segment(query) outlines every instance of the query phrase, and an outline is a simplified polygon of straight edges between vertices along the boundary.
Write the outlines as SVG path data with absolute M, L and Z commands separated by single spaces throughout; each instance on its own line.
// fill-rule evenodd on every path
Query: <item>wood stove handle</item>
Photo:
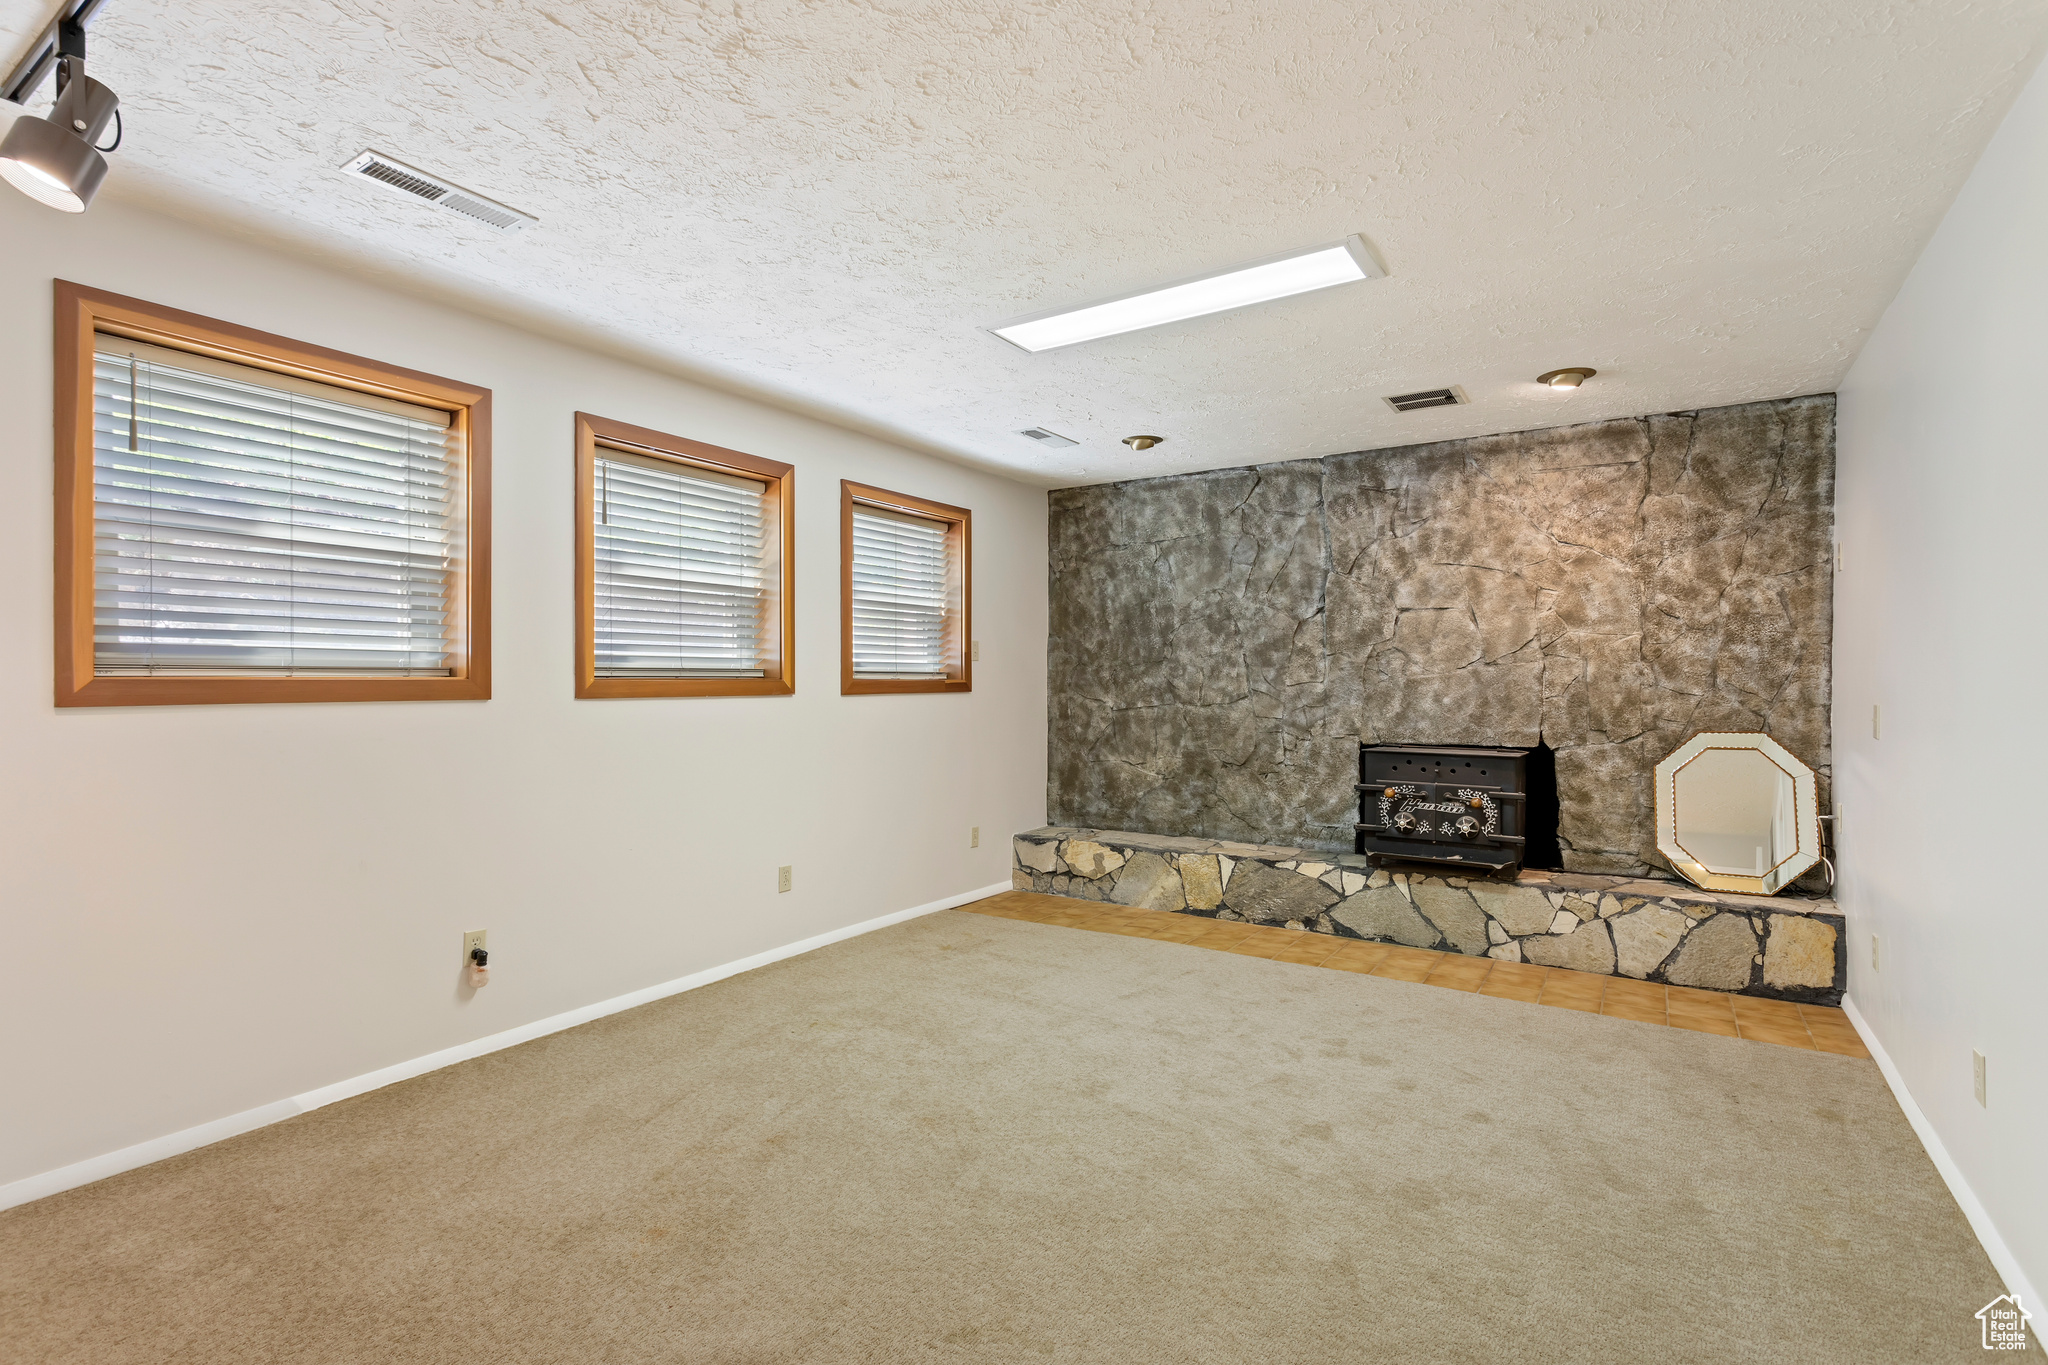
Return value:
M 1519 802 L 1527 801 L 1526 793 L 1489 789 L 1486 795 L 1498 802 L 1506 801 Z M 1354 790 L 1360 792 L 1374 791 L 1383 794 L 1389 794 L 1398 789 L 1390 789 L 1380 782 L 1355 782 Z M 1433 790 L 1440 787 L 1449 789 L 1469 785 L 1457 783 L 1421 783 L 1415 784 Z

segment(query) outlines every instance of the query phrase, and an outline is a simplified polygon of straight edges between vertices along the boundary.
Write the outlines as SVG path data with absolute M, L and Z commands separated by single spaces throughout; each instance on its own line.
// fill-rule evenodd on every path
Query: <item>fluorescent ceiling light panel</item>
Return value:
M 995 335 L 1028 352 L 1037 352 L 1189 319 L 1385 275 L 1357 235 L 1335 244 L 1298 250 L 1095 303 L 1033 314 L 989 328 Z

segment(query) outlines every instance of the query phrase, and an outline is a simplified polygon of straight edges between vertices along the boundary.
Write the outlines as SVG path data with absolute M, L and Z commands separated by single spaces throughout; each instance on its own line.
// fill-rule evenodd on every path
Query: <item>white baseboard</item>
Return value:
M 2038 1312 L 2042 1302 L 2027 1276 L 1998 1231 L 1989 1214 L 1964 1177 L 1934 1127 L 1908 1089 L 1902 1075 L 1851 998 L 1845 995 L 1841 1006 L 1861 1036 L 1908 1121 L 1938 1171 L 2009 1292 Z
M 0 1209 L 10 1208 L 180 1154 L 387 1085 L 535 1039 L 879 929 L 1012 890 L 1011 881 L 1006 881 L 865 921 L 680 978 L 549 1017 L 190 1128 L 0 1186 Z

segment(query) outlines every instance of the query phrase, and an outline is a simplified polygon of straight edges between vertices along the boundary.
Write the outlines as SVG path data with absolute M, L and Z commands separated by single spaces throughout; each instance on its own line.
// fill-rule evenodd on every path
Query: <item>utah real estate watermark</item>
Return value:
M 1982 1347 L 1988 1351 L 2024 1351 L 2028 1349 L 2027 1324 L 2031 1317 L 2024 1309 L 2016 1295 L 2001 1295 L 1975 1314 L 1982 1327 Z

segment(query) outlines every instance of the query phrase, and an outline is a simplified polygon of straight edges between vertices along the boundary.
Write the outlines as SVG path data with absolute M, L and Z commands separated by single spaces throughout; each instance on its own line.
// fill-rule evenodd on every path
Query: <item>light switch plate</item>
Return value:
M 980 658 L 979 643 L 977 639 L 976 641 L 971 642 L 971 652 L 970 656 L 972 661 L 978 662 Z
M 980 830 L 978 826 L 971 827 L 970 834 L 970 848 L 978 848 L 980 843 Z
M 1981 1052 L 1973 1050 L 1972 1054 L 1973 1064 L 1973 1084 L 1974 1096 L 1980 1107 L 1988 1107 L 1986 1095 L 1986 1058 Z

